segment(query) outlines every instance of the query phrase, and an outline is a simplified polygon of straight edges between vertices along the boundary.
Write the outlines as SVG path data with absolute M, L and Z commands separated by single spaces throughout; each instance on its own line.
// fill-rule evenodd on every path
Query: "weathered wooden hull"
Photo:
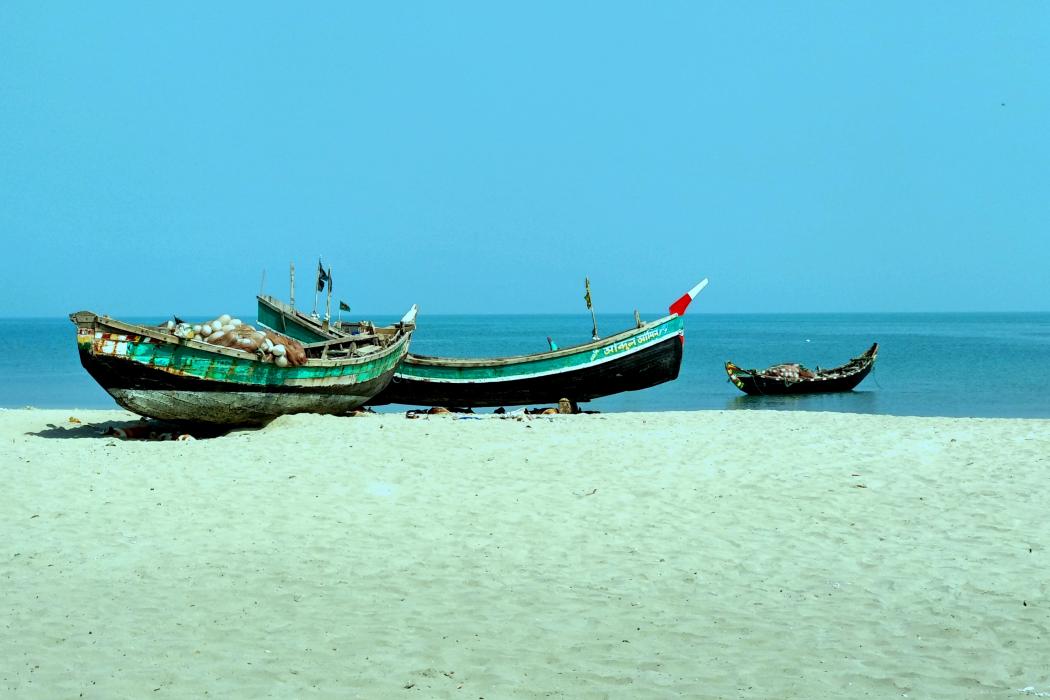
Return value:
M 742 370 L 731 362 L 726 362 L 726 370 L 732 383 L 747 394 L 756 396 L 769 395 L 793 395 L 827 393 L 836 393 L 852 391 L 872 371 L 877 355 L 878 344 L 874 344 L 869 350 L 842 367 L 826 371 L 830 373 L 841 371 L 841 376 L 820 376 L 810 379 L 789 380 L 765 377 L 752 372 Z
M 467 407 L 514 406 L 556 402 L 562 398 L 582 402 L 618 393 L 648 388 L 678 378 L 683 352 L 683 326 L 681 317 L 671 316 L 636 329 L 581 346 L 516 358 L 470 360 L 447 358 L 431 358 L 409 354 L 396 373 L 393 380 L 370 404 L 398 404 L 428 406 Z
M 99 318 L 82 312 L 78 325 L 78 346 L 82 365 L 119 404 L 136 413 L 157 419 L 232 424 L 260 424 L 282 414 L 309 412 L 339 414 L 363 405 L 389 383 L 397 366 L 407 352 L 410 332 L 374 356 L 349 360 L 309 360 L 299 367 L 284 367 L 262 362 L 249 352 L 211 347 L 202 342 L 176 338 L 161 331 Z
M 185 420 L 229 424 L 249 424 L 266 422 L 279 415 L 305 412 L 328 414 L 341 414 L 363 405 L 390 382 L 393 372 L 388 372 L 365 382 L 316 389 L 305 387 L 276 385 L 246 386 L 187 377 L 92 354 L 81 349 L 81 363 L 89 373 L 121 406 L 141 415 L 164 420 Z
M 737 381 L 733 382 L 736 386 L 749 395 L 782 395 L 847 392 L 853 390 L 870 372 L 870 368 L 846 378 L 827 380 L 802 380 L 795 382 L 751 376 L 747 377 L 738 377 Z

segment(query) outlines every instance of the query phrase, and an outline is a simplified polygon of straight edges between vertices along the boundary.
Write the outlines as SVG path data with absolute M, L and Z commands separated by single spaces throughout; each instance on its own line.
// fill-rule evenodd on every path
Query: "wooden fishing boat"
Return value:
M 370 401 L 370 405 L 399 404 L 419 406 L 474 407 L 514 406 L 556 402 L 563 397 L 577 403 L 626 391 L 640 390 L 677 378 L 681 364 L 684 339 L 683 315 L 690 302 L 707 284 L 706 278 L 671 306 L 669 315 L 652 322 L 638 322 L 636 327 L 587 343 L 534 354 L 494 358 L 457 358 L 433 357 L 409 353 L 386 388 Z M 325 329 L 318 320 L 301 313 L 270 297 L 258 297 L 259 320 L 268 319 L 275 323 L 271 327 L 297 337 L 313 334 L 337 335 L 356 330 L 351 326 L 337 324 Z
M 297 366 L 285 366 L 263 361 L 261 354 L 237 348 L 222 347 L 197 339 L 176 336 L 169 329 L 128 323 L 83 310 L 69 316 L 77 327 L 77 341 L 81 361 L 86 370 L 120 405 L 136 413 L 156 419 L 231 424 L 259 424 L 283 414 L 304 413 L 341 414 L 364 404 L 385 388 L 408 349 L 413 327 L 401 324 L 384 328 L 369 327 L 369 332 L 303 344 L 306 359 Z
M 731 382 L 748 395 L 778 395 L 844 392 L 853 390 L 871 371 L 877 358 L 878 344 L 874 343 L 867 351 L 843 365 L 835 368 L 810 370 L 797 363 L 775 365 L 764 370 L 749 369 L 745 370 L 730 362 L 724 364 Z
M 322 342 L 338 338 L 360 330 L 360 324 L 336 322 L 327 324 L 316 316 L 310 316 L 290 305 L 270 296 L 257 296 L 257 318 L 259 325 L 273 330 L 305 343 Z

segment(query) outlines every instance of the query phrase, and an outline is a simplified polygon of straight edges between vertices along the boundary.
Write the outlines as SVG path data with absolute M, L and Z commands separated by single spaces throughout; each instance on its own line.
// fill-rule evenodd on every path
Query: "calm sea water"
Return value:
M 680 377 L 672 383 L 589 402 L 585 407 L 608 412 L 710 409 L 765 409 L 851 412 L 899 415 L 1050 418 L 1050 314 L 881 314 L 717 315 L 691 313 L 686 316 L 685 356 Z M 107 408 L 116 405 L 80 366 L 76 350 L 74 325 L 63 319 L 0 319 L 0 407 Z M 411 348 L 421 354 L 455 356 L 496 356 L 543 351 L 549 334 L 562 346 L 588 341 L 592 324 L 588 315 L 422 316 Z M 810 367 L 839 365 L 877 341 L 881 349 L 875 371 L 852 393 L 825 396 L 747 397 L 728 382 L 722 365 L 727 359 L 748 368 L 796 360 Z M 630 314 L 598 316 L 600 334 L 609 335 L 634 325 Z M 158 323 L 162 317 L 127 320 Z M 393 322 L 395 318 L 375 317 L 376 322 Z

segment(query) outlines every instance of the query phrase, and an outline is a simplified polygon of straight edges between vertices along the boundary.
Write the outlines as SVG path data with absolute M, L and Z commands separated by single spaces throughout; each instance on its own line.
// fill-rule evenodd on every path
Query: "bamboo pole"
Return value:
M 314 318 L 318 317 L 317 309 L 320 289 L 320 278 L 322 271 L 320 260 L 315 278 L 315 283 L 314 287 L 315 293 L 313 308 L 311 316 Z
M 329 326 L 330 320 L 330 314 L 332 294 L 332 270 L 330 266 L 327 271 L 327 291 L 325 312 L 324 321 L 324 326 L 327 330 Z
M 585 287 L 586 291 L 585 295 L 585 299 L 587 306 L 592 316 L 592 340 L 598 340 L 599 338 L 596 321 L 596 317 L 593 309 L 590 289 L 589 278 L 585 277 Z

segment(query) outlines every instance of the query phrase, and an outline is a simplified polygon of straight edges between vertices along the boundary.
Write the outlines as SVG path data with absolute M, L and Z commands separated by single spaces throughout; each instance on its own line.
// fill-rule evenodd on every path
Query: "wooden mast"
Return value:
M 327 271 L 327 291 L 325 312 L 324 321 L 324 328 L 327 330 L 330 324 L 330 314 L 332 294 L 332 271 L 330 266 Z
M 589 277 L 585 277 L 585 286 L 586 292 L 584 297 L 588 308 L 590 310 L 592 317 L 592 339 L 595 340 L 599 339 L 597 328 L 596 319 L 592 304 L 589 281 Z

